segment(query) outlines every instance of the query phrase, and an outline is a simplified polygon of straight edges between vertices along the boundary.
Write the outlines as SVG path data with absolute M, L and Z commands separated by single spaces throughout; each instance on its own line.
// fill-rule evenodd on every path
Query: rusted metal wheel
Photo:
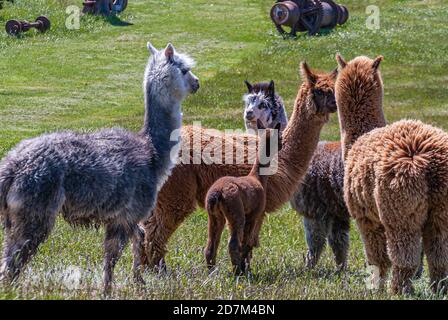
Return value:
M 277 3 L 271 8 L 271 18 L 279 32 L 284 35 L 296 36 L 297 31 L 302 32 L 307 30 L 309 35 L 315 35 L 318 31 L 322 20 L 323 12 L 321 0 L 290 0 L 292 1 L 277 0 Z M 289 33 L 283 29 L 282 25 L 290 26 L 291 29 Z
M 50 29 L 51 25 L 51 23 L 49 19 L 47 17 L 43 16 L 40 16 L 34 21 L 40 25 L 36 26 L 36 29 L 42 33 L 43 33 Z
M 124 11 L 127 7 L 128 3 L 128 0 L 114 0 L 113 3 L 111 11 L 114 13 L 120 13 Z
M 22 25 L 20 21 L 18 20 L 10 20 L 6 23 L 5 27 L 6 31 L 9 35 L 15 36 L 22 32 Z
M 83 13 L 89 13 L 97 15 L 100 14 L 105 16 L 109 16 L 111 14 L 115 14 L 123 12 L 126 8 L 128 4 L 128 0 L 85 0 L 83 3 L 84 7 L 83 9 Z

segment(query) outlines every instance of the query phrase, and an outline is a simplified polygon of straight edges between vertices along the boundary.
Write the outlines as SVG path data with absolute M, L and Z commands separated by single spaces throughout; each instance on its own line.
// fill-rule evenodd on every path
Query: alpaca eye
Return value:
M 188 69 L 181 69 L 182 74 L 185 75 L 191 70 Z
M 314 89 L 314 94 L 318 96 L 322 96 L 323 95 L 323 91 L 319 89 L 315 90 Z

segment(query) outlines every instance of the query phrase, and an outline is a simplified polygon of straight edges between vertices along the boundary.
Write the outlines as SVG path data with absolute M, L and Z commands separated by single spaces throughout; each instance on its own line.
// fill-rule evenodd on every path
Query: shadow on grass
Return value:
M 306 278 L 330 280 L 353 278 L 363 281 L 365 278 L 365 274 L 356 271 L 348 270 L 341 272 L 333 268 L 320 267 L 313 270 L 308 270 L 304 267 L 290 266 L 286 266 L 285 268 L 277 269 L 271 269 L 265 272 L 253 272 L 247 276 L 241 276 L 246 277 L 251 280 L 258 283 L 273 284 L 277 283 L 280 280 L 288 280 L 293 281 L 299 278 Z
M 134 24 L 132 23 L 121 20 L 118 16 L 114 15 L 112 15 L 110 16 L 105 18 L 105 20 L 111 24 L 113 26 L 119 26 L 121 27 L 126 26 L 130 26 Z
M 292 40 L 296 41 L 301 40 L 305 40 L 314 37 L 323 37 L 327 36 L 331 34 L 335 31 L 335 29 L 325 28 L 321 28 L 317 33 L 313 35 L 309 35 L 307 31 L 297 31 L 297 35 L 292 35 L 288 32 L 279 35 L 285 40 Z

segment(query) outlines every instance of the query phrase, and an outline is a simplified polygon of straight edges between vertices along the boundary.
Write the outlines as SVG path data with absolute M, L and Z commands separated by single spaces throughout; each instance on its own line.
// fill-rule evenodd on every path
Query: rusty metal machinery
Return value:
M 83 3 L 83 13 L 88 13 L 97 15 L 101 15 L 108 16 L 112 14 L 122 13 L 126 8 L 129 0 L 85 0 Z
M 283 35 L 289 34 L 283 29 L 283 25 L 291 28 L 289 35 L 296 36 L 297 32 L 303 32 L 307 31 L 309 35 L 315 35 L 322 28 L 327 28 L 331 29 L 338 25 L 344 24 L 348 19 L 349 15 L 348 10 L 345 6 L 336 4 L 333 0 L 278 0 L 273 6 L 270 13 L 271 18 L 279 32 Z
M 23 21 L 17 20 L 9 20 L 6 24 L 5 28 L 7 33 L 11 35 L 15 36 L 23 32 L 25 32 L 33 28 L 37 29 L 39 32 L 43 33 L 50 29 L 51 25 L 50 21 L 47 17 L 43 16 L 39 16 L 34 22 Z

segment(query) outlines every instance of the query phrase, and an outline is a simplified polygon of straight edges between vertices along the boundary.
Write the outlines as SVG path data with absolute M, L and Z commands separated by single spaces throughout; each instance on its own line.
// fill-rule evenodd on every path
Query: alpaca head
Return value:
M 336 97 L 338 104 L 339 112 L 343 114 L 362 115 L 375 113 L 373 109 L 382 108 L 383 85 L 381 75 L 378 67 L 383 59 L 382 55 L 374 59 L 363 56 L 357 57 L 347 63 L 342 56 L 338 54 L 335 56 L 339 66 L 339 74 L 336 83 Z
M 347 62 L 338 54 L 336 57 L 339 67 L 338 77 L 335 84 L 335 91 L 338 108 L 341 136 L 343 143 L 343 153 L 345 159 L 354 142 L 362 135 L 376 128 L 386 126 L 386 121 L 384 115 L 382 104 L 383 92 L 383 85 L 381 75 L 379 71 L 379 66 L 384 57 L 380 56 L 374 59 L 363 56 L 358 57 L 348 62 Z
M 248 93 L 244 95 L 243 99 L 245 104 L 244 117 L 246 124 L 251 124 L 250 128 L 255 128 L 255 124 L 262 123 L 262 127 L 257 126 L 258 129 L 266 128 L 270 128 L 272 123 L 276 116 L 277 111 L 277 99 L 280 99 L 275 93 L 274 81 L 272 80 L 268 83 L 264 82 L 256 83 L 252 86 L 246 79 L 245 83 L 248 89 Z
M 156 91 L 160 99 L 169 100 L 173 98 L 179 102 L 185 98 L 188 94 L 196 92 L 199 88 L 199 79 L 190 71 L 194 65 L 194 61 L 189 56 L 177 52 L 172 44 L 168 44 L 165 49 L 157 50 L 149 41 L 146 46 L 151 54 L 145 73 L 144 86 L 146 90 L 152 90 Z
M 307 111 L 313 114 L 318 114 L 325 115 L 327 118 L 329 113 L 333 113 L 337 111 L 337 108 L 334 90 L 335 81 L 337 76 L 337 69 L 330 73 L 318 73 L 311 70 L 306 62 L 302 62 L 300 68 L 303 81 L 302 89 L 307 93 Z

